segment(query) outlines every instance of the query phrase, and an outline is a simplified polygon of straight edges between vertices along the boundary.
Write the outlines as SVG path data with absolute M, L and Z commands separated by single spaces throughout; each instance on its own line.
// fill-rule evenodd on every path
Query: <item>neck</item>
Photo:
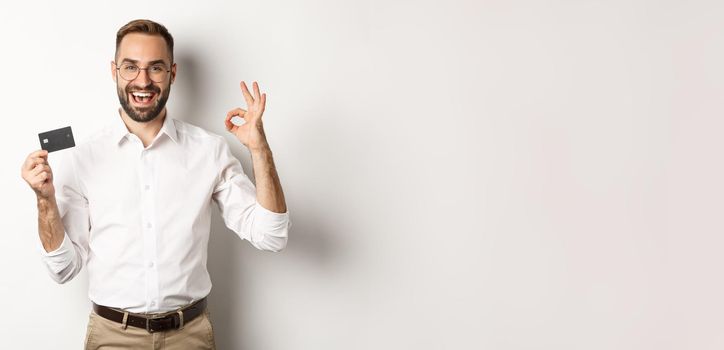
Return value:
M 166 116 L 166 108 L 164 108 L 156 118 L 148 122 L 138 122 L 130 118 L 122 108 L 118 108 L 123 121 L 130 132 L 138 137 L 146 148 L 155 138 L 162 127 Z

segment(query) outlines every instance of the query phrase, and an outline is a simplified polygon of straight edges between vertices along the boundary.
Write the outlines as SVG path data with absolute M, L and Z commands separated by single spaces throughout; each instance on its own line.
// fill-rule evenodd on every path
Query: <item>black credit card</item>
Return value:
M 48 152 L 52 152 L 76 146 L 75 144 L 71 128 L 70 126 L 58 129 L 41 133 L 38 134 L 42 150 L 47 150 Z

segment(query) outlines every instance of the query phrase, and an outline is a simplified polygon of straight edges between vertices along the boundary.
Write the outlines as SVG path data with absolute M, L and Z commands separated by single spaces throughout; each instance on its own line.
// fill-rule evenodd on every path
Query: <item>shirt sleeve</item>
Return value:
M 217 204 L 226 226 L 233 231 L 240 237 L 247 240 L 256 248 L 262 250 L 277 252 L 285 248 L 288 240 L 288 232 L 291 225 L 288 211 L 284 213 L 275 213 L 261 206 L 256 199 L 256 190 L 254 185 L 244 172 L 239 161 L 232 154 L 225 140 L 221 139 L 216 153 L 220 171 L 218 180 L 214 189 L 213 198 Z
M 82 193 L 77 178 L 72 151 L 64 151 L 56 164 L 51 165 L 53 172 L 53 181 L 59 213 L 64 229 L 64 238 L 62 244 L 55 251 L 47 252 L 40 241 L 38 241 L 41 258 L 51 278 L 58 283 L 64 283 L 72 279 L 81 271 L 88 254 L 88 240 L 90 228 L 88 201 Z

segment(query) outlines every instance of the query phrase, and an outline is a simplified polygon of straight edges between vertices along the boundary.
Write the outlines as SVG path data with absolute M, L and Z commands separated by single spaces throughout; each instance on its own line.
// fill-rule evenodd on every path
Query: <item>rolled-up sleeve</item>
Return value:
M 220 171 L 216 185 L 213 192 L 213 199 L 217 204 L 226 226 L 233 231 L 240 237 L 247 240 L 256 248 L 262 250 L 277 252 L 285 248 L 288 240 L 288 234 L 291 223 L 288 211 L 284 213 L 275 213 L 265 208 L 257 202 L 255 186 L 243 171 L 240 162 L 234 157 L 225 141 L 220 138 L 216 153 L 216 160 Z
M 38 240 L 38 248 L 43 262 L 51 278 L 58 283 L 64 283 L 74 278 L 81 270 L 87 258 L 88 252 L 88 240 L 90 228 L 88 201 L 82 193 L 76 176 L 72 150 L 62 152 L 56 164 L 51 165 L 53 170 L 53 183 L 56 190 L 56 200 L 60 216 L 64 229 L 64 238 L 62 244 L 55 250 L 48 253 Z

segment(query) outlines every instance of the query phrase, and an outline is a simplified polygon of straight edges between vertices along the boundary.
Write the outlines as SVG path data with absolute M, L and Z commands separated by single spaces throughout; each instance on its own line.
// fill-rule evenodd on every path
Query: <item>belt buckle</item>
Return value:
M 161 320 L 161 319 L 165 319 L 167 317 L 157 317 L 153 318 L 144 318 L 146 319 L 146 323 L 145 327 L 148 332 L 150 333 L 154 333 L 160 330 L 151 329 L 151 325 L 152 321 Z M 175 329 L 179 329 L 180 324 L 180 320 L 176 314 L 175 314 L 171 317 L 173 324 L 172 328 Z

